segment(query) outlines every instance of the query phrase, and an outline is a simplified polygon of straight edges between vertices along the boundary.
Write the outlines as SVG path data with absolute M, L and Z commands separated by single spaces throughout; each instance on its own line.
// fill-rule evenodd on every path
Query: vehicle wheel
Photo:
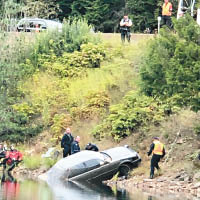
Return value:
M 119 171 L 119 177 L 125 176 L 126 177 L 127 177 L 130 171 L 130 169 L 129 165 L 125 164 L 124 164 L 120 166 Z

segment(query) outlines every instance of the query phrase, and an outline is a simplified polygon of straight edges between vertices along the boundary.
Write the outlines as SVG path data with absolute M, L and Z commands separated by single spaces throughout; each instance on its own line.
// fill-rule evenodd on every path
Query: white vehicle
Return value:
M 58 29 L 60 32 L 62 29 L 62 23 L 56 21 L 43 19 L 37 18 L 24 18 L 20 20 L 17 25 L 17 31 L 20 32 L 20 31 L 27 32 L 39 32 L 45 30 L 51 30 Z

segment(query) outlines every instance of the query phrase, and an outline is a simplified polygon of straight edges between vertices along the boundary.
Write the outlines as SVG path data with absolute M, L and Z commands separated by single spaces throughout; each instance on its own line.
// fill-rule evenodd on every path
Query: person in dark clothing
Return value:
M 6 155 L 6 151 L 2 144 L 0 144 L 0 161 L 3 157 L 4 159 Z M 0 164 L 1 165 L 2 165 L 1 161 Z
M 148 156 L 150 156 L 153 152 L 152 160 L 151 158 L 150 174 L 150 178 L 153 179 L 154 175 L 154 170 L 155 168 L 160 171 L 160 168 L 158 164 L 161 158 L 163 158 L 165 155 L 165 150 L 164 145 L 160 142 L 158 137 L 154 137 L 153 139 L 154 139 L 152 144 L 150 145 L 150 149 L 148 153 L 147 151 Z
M 80 138 L 78 135 L 75 140 L 75 141 L 72 142 L 71 149 L 71 154 L 74 154 L 80 152 L 80 145 L 79 147 Z
M 63 148 L 63 158 L 69 156 L 67 155 L 71 155 L 71 145 L 74 139 L 71 133 L 71 132 L 70 128 L 67 128 L 62 138 L 61 143 L 61 148 Z
M 94 144 L 90 143 L 88 143 L 85 148 L 85 150 L 99 151 L 98 147 Z

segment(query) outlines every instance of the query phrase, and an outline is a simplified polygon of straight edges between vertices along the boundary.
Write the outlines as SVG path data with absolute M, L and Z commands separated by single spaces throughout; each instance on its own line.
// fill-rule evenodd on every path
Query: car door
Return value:
M 71 168 L 67 170 L 67 175 L 68 179 L 78 176 L 85 173 L 86 171 L 87 173 L 87 170 L 85 166 L 85 165 L 84 161 L 83 163 L 80 163 L 75 165 Z

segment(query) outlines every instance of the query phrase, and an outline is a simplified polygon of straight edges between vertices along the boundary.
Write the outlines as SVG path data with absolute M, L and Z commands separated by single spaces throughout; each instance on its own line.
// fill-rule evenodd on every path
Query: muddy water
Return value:
M 0 200 L 189 200 L 189 199 L 183 196 L 182 197 L 171 195 L 159 195 L 161 196 L 151 195 L 137 190 L 133 190 L 130 194 L 125 190 L 118 190 L 115 188 L 111 188 L 104 185 L 100 185 L 98 186 L 90 184 L 66 183 L 58 183 L 51 185 L 49 185 L 43 182 L 37 182 L 28 180 L 18 181 L 12 181 L 7 180 L 1 184 L 0 191 Z M 190 200 L 196 200 L 196 198 L 192 199 L 190 197 Z

